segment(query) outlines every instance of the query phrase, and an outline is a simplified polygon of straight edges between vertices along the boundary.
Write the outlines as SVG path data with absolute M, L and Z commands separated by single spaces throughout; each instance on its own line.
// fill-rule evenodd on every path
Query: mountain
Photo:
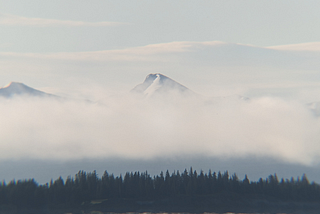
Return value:
M 162 74 L 158 73 L 154 74 L 149 74 L 146 78 L 143 83 L 138 85 L 130 91 L 133 92 L 143 95 L 146 97 L 150 97 L 158 95 L 178 94 L 187 96 L 191 95 L 195 95 L 195 93 L 186 87 L 181 84 Z
M 10 98 L 14 96 L 21 96 L 40 97 L 56 97 L 55 95 L 49 94 L 32 88 L 22 83 L 14 82 L 12 82 L 7 85 L 7 86 L 0 88 L 0 95 L 1 97 Z

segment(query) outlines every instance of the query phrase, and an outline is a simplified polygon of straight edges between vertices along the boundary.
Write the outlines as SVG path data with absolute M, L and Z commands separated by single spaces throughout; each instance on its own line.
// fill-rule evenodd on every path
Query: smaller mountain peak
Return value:
M 8 84 L 9 85 L 24 85 L 24 84 L 20 82 L 15 82 L 13 81 Z
M 5 97 L 11 97 L 15 95 L 24 95 L 35 96 L 39 96 L 50 95 L 43 92 L 32 88 L 22 83 L 18 82 L 10 82 L 9 84 L 1 88 L 0 89 L 0 96 Z
M 10 82 L 10 83 L 3 87 L 3 88 L 7 88 L 11 87 L 9 88 L 14 87 L 23 87 L 21 86 L 25 87 L 26 85 L 22 83 L 18 82 Z

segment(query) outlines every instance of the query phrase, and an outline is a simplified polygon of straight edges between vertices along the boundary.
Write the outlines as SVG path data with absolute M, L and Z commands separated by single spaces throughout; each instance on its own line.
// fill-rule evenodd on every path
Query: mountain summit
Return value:
M 161 95 L 167 95 L 170 93 L 180 94 L 184 95 L 188 94 L 190 95 L 195 93 L 191 91 L 191 90 L 181 84 L 162 74 L 158 73 L 154 74 L 150 74 L 148 75 L 143 83 L 138 85 L 130 91 L 135 92 L 139 94 L 142 94 L 147 97 L 163 94 Z
M 0 88 L 0 96 L 3 97 L 10 98 L 14 96 L 34 96 L 38 97 L 51 96 L 55 96 L 44 92 L 34 89 L 22 83 L 16 82 L 12 82 L 7 85 L 7 86 Z

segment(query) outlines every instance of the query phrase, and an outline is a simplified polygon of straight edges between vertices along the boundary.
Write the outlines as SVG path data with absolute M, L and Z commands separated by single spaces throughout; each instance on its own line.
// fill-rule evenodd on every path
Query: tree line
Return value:
M 148 172 L 128 172 L 122 176 L 115 176 L 105 171 L 101 177 L 97 175 L 96 171 L 90 172 L 79 171 L 74 177 L 68 177 L 65 181 L 60 177 L 56 180 L 40 186 L 34 179 L 25 180 L 11 181 L 9 183 L 1 182 L 0 187 L 0 208 L 14 207 L 18 208 L 65 207 L 72 207 L 79 206 L 85 202 L 89 202 L 95 200 L 120 198 L 118 199 L 133 199 L 144 201 L 158 200 L 183 196 L 204 196 L 208 197 L 212 196 L 234 194 L 244 197 L 259 197 L 265 199 L 269 199 L 283 201 L 298 201 L 315 202 L 320 200 L 320 186 L 314 182 L 310 183 L 306 175 L 297 178 L 283 179 L 279 180 L 276 174 L 268 176 L 265 180 L 261 178 L 257 181 L 250 181 L 246 175 L 244 179 L 239 179 L 236 174 L 229 175 L 228 171 L 223 173 L 210 171 L 206 173 L 202 171 L 198 172 L 191 168 L 182 172 L 176 171 L 170 174 L 169 171 L 162 172 L 158 175 L 152 177 Z

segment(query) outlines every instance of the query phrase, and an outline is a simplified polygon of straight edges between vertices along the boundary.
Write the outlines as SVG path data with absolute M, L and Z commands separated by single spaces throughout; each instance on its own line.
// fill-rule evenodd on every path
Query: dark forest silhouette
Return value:
M 202 203 L 198 211 L 214 211 L 217 203 L 224 203 L 224 199 L 232 203 L 236 201 L 246 202 L 249 207 L 253 204 L 252 200 L 259 200 L 266 203 L 290 203 L 294 202 L 301 203 L 317 203 L 320 199 L 320 186 L 314 182 L 310 183 L 305 175 L 296 179 L 283 179 L 279 180 L 276 174 L 272 175 L 265 179 L 260 178 L 258 181 L 250 181 L 246 175 L 243 180 L 238 178 L 236 174 L 230 176 L 228 172 L 218 173 L 210 171 L 207 173 L 193 171 L 191 168 L 182 172 L 176 171 L 170 174 L 168 171 L 152 177 L 146 172 L 128 172 L 123 176 L 114 176 L 106 171 L 100 178 L 95 171 L 87 173 L 83 171 L 79 171 L 73 178 L 69 177 L 64 181 L 61 177 L 44 185 L 39 185 L 34 179 L 13 181 L 6 184 L 3 180 L 0 186 L 0 211 L 21 210 L 43 210 L 58 209 L 72 209 L 77 210 L 84 209 L 88 209 L 96 204 L 96 208 L 104 209 L 108 211 L 135 211 L 129 209 L 140 209 L 139 206 L 146 207 L 151 210 L 158 209 L 165 211 L 184 211 L 194 203 Z M 176 203 L 170 206 L 170 201 Z

